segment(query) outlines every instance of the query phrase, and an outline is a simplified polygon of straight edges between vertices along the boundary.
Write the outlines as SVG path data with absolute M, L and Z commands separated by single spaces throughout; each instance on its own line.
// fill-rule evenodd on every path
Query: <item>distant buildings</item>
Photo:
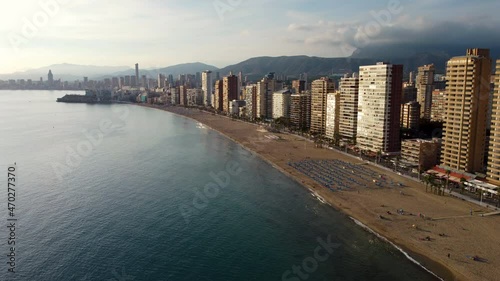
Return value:
M 444 121 L 445 114 L 446 96 L 445 91 L 443 90 L 434 90 L 432 96 L 433 96 L 432 100 L 431 115 L 431 121 L 441 122 Z
M 416 88 L 414 83 L 409 83 L 409 82 L 403 84 L 402 104 L 405 104 L 412 101 L 417 101 L 417 92 L 418 94 L 417 88 Z
M 292 88 L 294 91 L 294 93 L 299 94 L 305 91 L 305 81 L 303 80 L 295 80 L 293 81 L 292 82 Z
M 421 106 L 418 102 L 414 101 L 401 105 L 401 127 L 404 128 L 412 130 L 418 130 L 420 121 L 421 107 Z
M 130 87 L 132 86 L 132 77 L 128 75 L 126 76 L 125 77 L 125 86 Z
M 327 98 L 327 94 L 335 92 L 335 86 L 333 81 L 329 78 L 323 77 L 323 78 L 313 81 L 311 87 L 311 126 L 310 130 L 312 134 L 325 135 L 326 131 L 326 118 Z
M 449 60 L 447 64 L 446 109 L 443 143 L 441 159 L 441 164 L 455 170 L 463 171 L 471 173 L 478 172 L 482 172 L 484 167 L 484 158 L 486 138 L 486 119 L 490 89 L 489 81 L 491 72 L 491 60 L 488 49 L 468 49 L 466 56 L 456 57 Z
M 359 86 L 359 77 L 355 72 L 352 76 L 346 75 L 340 81 L 339 89 L 340 95 L 339 129 L 339 135 L 341 138 L 349 140 L 353 143 L 355 142 L 357 130 L 358 118 L 358 108 Z
M 51 70 L 49 70 L 48 75 L 48 86 L 51 87 L 54 85 L 54 80 L 53 75 Z
M 386 63 L 377 63 L 376 65 L 366 66 L 360 66 L 359 87 L 358 120 L 357 141 L 358 147 L 363 150 L 374 152 L 378 152 L 388 155 L 398 154 L 401 148 L 400 137 L 400 119 L 403 69 L 403 65 L 394 65 Z
M 421 118 L 429 120 L 431 119 L 432 95 L 434 88 L 434 82 L 435 68 L 433 64 L 425 65 L 418 68 L 418 72 L 416 84 L 417 90 L 417 101 L 421 106 Z
M 139 81 L 139 65 L 137 62 L 135 65 L 135 79 L 136 83 L 139 83 L 140 79 Z M 146 85 L 141 85 L 144 87 L 146 87 Z M 139 85 L 134 85 L 137 86 Z
M 191 107 L 203 105 L 203 97 L 204 99 L 203 91 L 200 89 L 187 89 L 186 92 L 187 106 L 191 106 Z
M 234 100 L 230 102 L 229 107 L 229 111 L 230 115 L 239 117 L 243 116 L 244 112 L 243 110 L 246 108 L 246 102 L 243 100 Z
M 158 74 L 158 83 L 157 87 L 160 88 L 164 88 L 165 86 L 165 76 L 162 74 Z
M 489 152 L 487 174 L 489 179 L 500 185 L 500 60 L 496 60 L 496 74 L 494 79 L 494 83 L 495 87 L 494 90 L 493 111 L 490 142 L 489 148 Z

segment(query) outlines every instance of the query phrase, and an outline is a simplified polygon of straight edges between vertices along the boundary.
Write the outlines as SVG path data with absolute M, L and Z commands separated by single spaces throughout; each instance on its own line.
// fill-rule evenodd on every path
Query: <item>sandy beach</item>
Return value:
M 300 137 L 288 134 L 276 134 L 267 132 L 257 125 L 234 120 L 195 109 L 188 109 L 180 107 L 167 107 L 161 109 L 191 118 L 206 125 L 256 153 L 275 167 L 324 199 L 328 204 L 360 222 L 403 249 L 424 266 L 445 280 L 500 280 L 500 245 L 495 238 L 500 232 L 500 216 L 480 216 L 494 211 L 448 196 L 439 196 L 426 192 L 424 185 L 342 153 L 333 150 L 316 148 L 313 143 Z M 362 182 L 363 186 L 354 185 L 340 191 L 332 191 L 290 165 L 305 160 L 334 160 L 358 166 L 380 176 L 379 181 L 383 179 L 387 184 L 383 186 L 378 186 L 359 173 L 351 171 L 352 181 Z M 482 257 L 483 261 L 474 261 L 470 257 L 475 255 Z M 397 213 L 402 209 L 403 213 Z

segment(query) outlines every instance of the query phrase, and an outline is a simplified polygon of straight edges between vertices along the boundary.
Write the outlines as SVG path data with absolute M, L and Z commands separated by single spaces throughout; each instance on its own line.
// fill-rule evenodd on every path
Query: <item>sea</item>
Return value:
M 320 201 L 303 187 L 226 137 L 192 120 L 163 111 L 127 104 L 98 105 L 57 103 L 56 99 L 66 94 L 83 94 L 83 92 L 43 91 L 0 91 L 0 242 L 0 280 L 53 281 L 92 280 L 136 281 L 233 280 L 326 280 L 439 280 L 387 242 L 357 225 L 352 219 Z

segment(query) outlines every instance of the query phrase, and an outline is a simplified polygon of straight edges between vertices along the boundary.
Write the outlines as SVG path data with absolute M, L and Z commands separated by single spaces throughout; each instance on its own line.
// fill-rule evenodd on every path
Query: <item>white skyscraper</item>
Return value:
M 212 76 L 212 72 L 210 71 L 204 71 L 202 74 L 202 83 L 203 99 L 205 106 L 211 106 L 212 104 L 213 85 Z
M 340 92 L 335 92 L 333 93 L 327 93 L 326 118 L 326 130 L 325 135 L 328 139 L 335 140 L 338 138 L 339 129 L 340 103 Z
M 385 154 L 395 154 L 399 153 L 401 145 L 400 138 L 400 120 L 403 66 L 384 63 L 377 63 L 376 65 L 366 66 L 360 66 L 359 83 L 358 118 L 357 144 L 360 149 L 373 152 L 379 152 Z

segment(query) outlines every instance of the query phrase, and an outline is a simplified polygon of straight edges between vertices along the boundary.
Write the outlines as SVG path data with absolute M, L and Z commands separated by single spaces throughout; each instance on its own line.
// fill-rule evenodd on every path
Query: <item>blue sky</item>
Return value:
M 354 50 L 371 45 L 388 45 L 404 42 L 408 44 L 450 44 L 468 39 L 480 44 L 498 39 L 500 1 L 430 0 L 388 0 L 376 1 L 298 0 L 278 1 L 256 0 L 119 0 L 24 0 L 11 2 L 0 11 L 2 22 L 0 26 L 0 73 L 6 73 L 58 63 L 70 63 L 92 65 L 123 65 L 132 66 L 136 61 L 145 68 L 166 66 L 181 63 L 199 61 L 221 67 L 255 56 L 305 55 L 329 57 L 348 57 Z M 376 14 L 389 16 L 378 20 Z M 44 9 L 40 3 L 46 3 L 50 9 Z

